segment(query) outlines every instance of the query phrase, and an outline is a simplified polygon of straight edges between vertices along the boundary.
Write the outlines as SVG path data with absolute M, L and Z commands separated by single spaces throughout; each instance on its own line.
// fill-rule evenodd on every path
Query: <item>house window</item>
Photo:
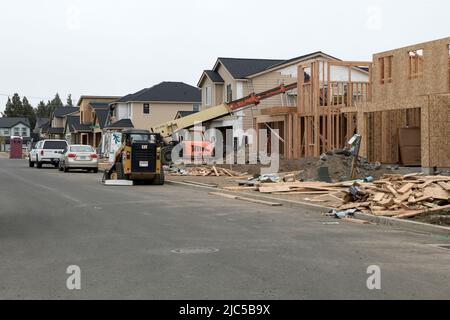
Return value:
M 14 136 L 20 136 L 20 129 L 18 128 L 14 128 Z
M 228 84 L 226 88 L 226 102 L 231 102 L 233 100 L 232 89 L 232 85 L 230 84 Z
M 423 72 L 424 51 L 423 49 L 417 49 L 419 50 L 411 51 L 409 53 L 409 79 L 413 79 L 417 78 L 421 76 Z
M 380 78 L 380 82 L 381 84 L 390 83 L 392 82 L 392 66 L 393 56 L 389 56 L 385 57 L 379 58 Z
M 199 112 L 200 107 L 199 104 L 194 104 L 193 107 L 193 112 Z
M 147 102 L 147 104 L 143 104 L 143 114 L 148 114 L 146 115 L 150 114 L 150 106 Z
M 207 86 L 206 88 L 205 86 L 205 105 L 210 106 L 211 106 L 212 102 L 211 95 L 211 87 Z
M 25 128 L 22 128 L 22 137 L 27 137 L 28 135 L 27 128 L 23 127 Z
M 5 129 L 4 131 L 4 135 L 7 136 L 11 135 L 10 134 L 10 133 L 9 129 Z

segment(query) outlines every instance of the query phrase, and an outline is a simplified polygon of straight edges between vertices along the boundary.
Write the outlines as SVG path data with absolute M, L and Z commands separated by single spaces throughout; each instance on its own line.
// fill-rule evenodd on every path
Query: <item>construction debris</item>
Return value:
M 174 171 L 170 172 L 171 175 L 176 176 L 216 176 L 241 177 L 246 174 L 227 169 L 214 166 L 197 166 L 195 167 L 176 168 Z
M 393 174 L 384 174 L 380 180 L 369 182 L 373 179 L 366 179 L 336 183 L 331 183 L 311 181 L 305 182 L 298 181 L 290 182 L 271 182 L 264 181 L 255 182 L 253 189 L 265 194 L 287 195 L 291 194 L 318 195 L 305 200 L 313 202 L 322 202 L 331 207 L 338 208 L 331 214 L 342 218 L 357 211 L 379 216 L 383 216 L 399 218 L 409 218 L 424 214 L 441 212 L 450 209 L 450 176 L 425 176 L 419 173 L 405 175 Z

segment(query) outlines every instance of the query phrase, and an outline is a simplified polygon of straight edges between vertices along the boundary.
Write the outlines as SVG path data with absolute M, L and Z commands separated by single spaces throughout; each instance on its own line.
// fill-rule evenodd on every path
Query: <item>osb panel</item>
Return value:
M 406 127 L 420 127 L 420 109 L 416 108 L 417 109 L 407 109 L 386 111 L 382 111 L 367 113 L 365 117 L 365 132 L 363 133 L 363 138 L 367 145 L 365 147 L 366 155 L 370 161 L 377 161 L 388 164 L 399 163 L 400 159 L 399 148 L 399 142 L 398 129 Z
M 429 157 L 423 158 L 423 161 L 427 159 L 428 167 L 450 168 L 450 94 L 445 95 L 438 95 L 429 97 L 428 116 L 428 126 L 426 135 L 429 140 L 428 148 L 429 150 Z M 427 151 L 425 147 L 423 153 Z
M 373 103 L 387 106 L 399 99 L 405 99 L 413 96 L 424 95 L 448 92 L 449 88 L 448 63 L 449 56 L 448 47 L 450 43 L 450 37 L 444 39 L 415 45 L 381 53 L 375 54 L 373 58 Z M 423 75 L 414 79 L 409 79 L 409 52 L 413 51 L 423 49 Z M 392 82 L 381 84 L 381 64 L 378 58 L 393 56 L 392 67 Z

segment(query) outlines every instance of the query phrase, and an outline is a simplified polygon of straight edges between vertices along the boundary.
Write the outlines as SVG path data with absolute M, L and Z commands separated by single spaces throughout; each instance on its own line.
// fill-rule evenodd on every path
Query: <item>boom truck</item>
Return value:
M 258 104 L 263 100 L 289 91 L 297 88 L 297 82 L 287 85 L 282 84 L 269 90 L 257 94 L 253 93 L 243 98 L 206 109 L 200 112 L 153 127 L 149 130 L 139 130 L 133 129 L 122 132 L 122 142 L 121 147 L 115 152 L 115 159 L 110 168 L 105 171 L 103 181 L 112 180 L 145 180 L 160 185 L 164 184 L 164 174 L 163 165 L 169 165 L 172 161 L 171 153 L 174 147 L 181 142 L 172 140 L 173 135 L 181 130 L 194 127 L 196 123 L 204 123 L 227 116 Z

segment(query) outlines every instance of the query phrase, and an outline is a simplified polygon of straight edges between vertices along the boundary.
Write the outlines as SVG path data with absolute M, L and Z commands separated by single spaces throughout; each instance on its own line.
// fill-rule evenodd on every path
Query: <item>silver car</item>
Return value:
M 93 147 L 86 145 L 70 145 L 62 152 L 62 156 L 59 165 L 59 170 L 62 171 L 67 172 L 71 169 L 81 169 L 91 171 L 97 174 L 98 170 L 98 156 L 95 149 Z

